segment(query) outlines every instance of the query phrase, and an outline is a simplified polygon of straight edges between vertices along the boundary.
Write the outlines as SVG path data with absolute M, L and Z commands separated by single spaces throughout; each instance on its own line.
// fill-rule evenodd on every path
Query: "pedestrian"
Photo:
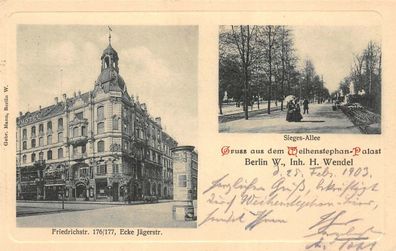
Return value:
M 309 113 L 309 103 L 308 99 L 304 99 L 303 104 L 303 114 L 307 113 L 308 115 Z
M 302 119 L 303 118 L 301 114 L 300 106 L 298 102 L 298 100 L 295 105 L 295 108 L 293 114 L 293 121 L 296 122 L 300 122 Z
M 286 119 L 288 122 L 292 122 L 293 120 L 293 114 L 295 109 L 295 105 L 293 100 L 290 100 L 287 104 L 287 110 Z

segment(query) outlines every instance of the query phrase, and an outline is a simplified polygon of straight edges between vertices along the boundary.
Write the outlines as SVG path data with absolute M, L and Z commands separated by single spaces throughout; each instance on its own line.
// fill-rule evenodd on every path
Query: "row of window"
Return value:
M 40 152 L 37 159 L 36 153 L 32 153 L 31 156 L 31 162 L 35 162 L 37 160 L 44 160 L 44 152 Z M 58 159 L 62 159 L 64 157 L 63 148 L 59 148 L 57 151 L 58 157 Z M 52 160 L 53 158 L 53 154 L 52 150 L 48 150 L 47 153 L 47 160 Z M 25 153 L 22 157 L 22 162 L 24 165 L 27 161 L 27 156 Z
M 31 156 L 31 162 L 35 162 L 37 160 L 44 160 L 44 152 L 40 152 L 38 157 L 40 157 L 37 159 L 36 153 L 32 153 Z M 104 152 L 105 150 L 105 142 L 102 140 L 101 140 L 97 142 L 97 152 Z M 81 149 L 79 151 L 79 147 L 73 147 L 73 154 L 81 153 L 85 153 L 86 151 L 86 146 L 84 145 L 82 146 L 80 146 Z M 46 160 L 52 160 L 53 158 L 53 154 L 52 150 L 48 150 L 47 152 L 47 156 Z M 58 159 L 60 159 L 64 157 L 63 150 L 63 148 L 59 148 L 58 151 Z M 27 156 L 25 153 L 22 157 L 22 162 L 24 165 L 27 161 Z
M 97 120 L 99 121 L 104 120 L 104 106 L 99 106 L 97 109 Z M 62 131 L 64 127 L 63 126 L 63 118 L 59 118 L 58 121 L 58 131 Z M 47 132 L 48 134 L 52 133 L 52 121 L 48 121 L 47 124 Z M 44 124 L 39 124 L 38 127 L 39 135 L 43 135 L 44 133 Z M 33 138 L 37 136 L 36 133 L 36 126 L 32 126 L 31 129 L 31 137 Z M 22 132 L 22 135 L 23 139 L 27 139 L 27 130 L 25 127 Z M 83 119 L 83 112 L 78 112 L 80 113 L 76 113 L 75 116 L 80 119 Z
M 38 142 L 38 146 L 36 140 L 37 139 L 31 139 L 31 145 L 30 143 L 31 148 L 36 148 L 34 147 L 40 146 L 38 147 L 44 146 L 44 137 L 39 137 Z M 57 142 L 63 142 L 63 132 L 59 132 Z M 49 145 L 53 143 L 52 140 L 52 135 L 48 135 L 47 138 L 47 145 Z M 23 141 L 22 144 L 22 149 L 25 150 L 27 149 L 27 141 Z
M 63 129 L 63 118 L 59 118 L 58 121 L 58 131 L 62 131 Z M 44 124 L 39 124 L 38 128 L 39 134 L 40 136 L 44 135 Z M 52 123 L 53 122 L 49 121 L 47 123 L 47 134 L 51 134 L 52 132 Z M 31 138 L 33 138 L 37 136 L 36 133 L 36 126 L 32 126 L 31 129 Z M 27 130 L 25 127 L 22 132 L 22 137 L 23 139 L 27 139 Z
M 73 130 L 73 135 L 74 137 L 83 136 L 87 136 L 87 128 L 84 126 L 80 127 L 74 127 Z M 30 143 L 31 148 L 39 147 L 44 146 L 44 137 L 39 137 L 38 142 L 38 146 L 36 139 L 31 139 L 31 145 Z M 104 122 L 101 122 L 97 124 L 97 130 L 98 134 L 100 134 L 104 133 Z M 63 142 L 63 132 L 59 132 L 58 135 L 58 143 Z M 52 139 L 52 135 L 48 135 L 47 138 L 47 145 L 53 144 Z M 22 142 L 22 149 L 25 150 L 29 147 L 27 147 L 27 142 L 26 140 Z M 113 129 L 117 128 L 118 130 L 118 120 L 116 120 L 117 122 L 113 124 Z

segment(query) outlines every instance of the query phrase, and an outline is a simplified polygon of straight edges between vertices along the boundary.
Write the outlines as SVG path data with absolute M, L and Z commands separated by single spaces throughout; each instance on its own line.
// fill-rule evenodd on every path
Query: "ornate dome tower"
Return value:
M 123 79 L 119 74 L 118 59 L 119 61 L 118 54 L 115 49 L 111 45 L 111 35 L 109 32 L 109 44 L 107 48 L 103 52 L 101 58 L 101 72 L 96 82 L 95 87 L 99 87 L 103 89 L 105 93 L 112 91 L 120 91 L 124 93 L 126 92 L 126 88 L 125 83 Z

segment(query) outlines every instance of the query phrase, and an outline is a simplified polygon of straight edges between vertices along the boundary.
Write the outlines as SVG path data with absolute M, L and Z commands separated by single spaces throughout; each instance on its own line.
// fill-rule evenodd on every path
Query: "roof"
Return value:
M 113 55 L 115 59 L 118 59 L 118 54 L 115 49 L 110 45 L 112 44 L 109 44 L 107 48 L 103 51 L 101 58 L 102 60 L 105 56 L 106 55 Z
M 17 119 L 17 124 L 18 126 L 22 126 L 40 121 L 63 113 L 65 109 L 65 103 L 63 102 L 59 102 L 59 103 L 49 106 L 33 112 L 27 112 L 21 116 L 20 115 Z
M 98 77 L 96 83 L 102 87 L 105 93 L 109 92 L 110 91 L 119 91 L 124 92 L 126 89 L 125 81 L 123 79 L 120 75 L 120 74 L 116 72 L 116 70 L 110 67 L 102 70 L 102 71 Z

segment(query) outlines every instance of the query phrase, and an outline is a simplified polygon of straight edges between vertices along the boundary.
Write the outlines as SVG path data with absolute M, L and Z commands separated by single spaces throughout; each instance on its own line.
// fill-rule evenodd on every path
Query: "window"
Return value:
M 104 133 L 104 122 L 101 122 L 97 124 L 97 133 L 100 134 Z
M 27 139 L 27 129 L 23 129 L 23 138 L 24 140 Z
M 97 120 L 100 121 L 104 119 L 104 108 L 105 107 L 101 106 L 97 108 Z
M 48 160 L 52 160 L 52 152 L 53 151 L 49 150 L 47 152 L 47 158 Z
M 32 153 L 31 158 L 31 162 L 34 162 L 36 159 L 36 154 L 34 153 Z
M 63 118 L 59 118 L 58 121 L 58 130 L 63 130 Z
M 105 144 L 104 146 L 104 141 L 100 140 L 102 141 L 98 141 L 97 145 L 98 149 L 98 152 L 104 152 Z
M 108 56 L 107 55 L 104 59 L 105 68 L 108 68 L 110 65 L 110 57 Z
M 43 124 L 40 124 L 39 127 L 39 135 L 43 135 L 44 131 L 44 127 Z
M 25 164 L 27 159 L 27 156 L 25 155 L 23 155 L 22 159 L 22 163 Z
M 118 130 L 119 126 L 119 122 L 118 124 L 119 120 L 119 118 L 115 117 L 113 117 L 113 124 L 112 122 L 113 126 L 113 130 Z
M 48 145 L 52 144 L 52 135 L 48 135 L 47 138 L 47 143 Z
M 80 171 L 80 177 L 87 177 L 88 175 L 88 168 L 81 168 Z
M 58 151 L 58 159 L 64 158 L 63 157 L 63 148 L 59 148 Z
M 52 133 L 52 122 L 50 121 L 48 122 L 47 123 L 47 133 L 50 134 Z
M 73 146 L 73 155 L 74 155 L 78 154 L 78 146 Z
M 36 137 L 36 129 L 34 125 L 31 129 L 31 135 L 32 139 L 34 137 Z
M 181 187 L 185 187 L 187 186 L 186 175 L 179 175 L 178 178 L 178 186 Z
M 80 113 L 76 113 L 75 116 L 80 120 L 84 119 L 83 118 L 83 112 L 78 112 Z
M 36 141 L 37 140 L 33 139 L 31 141 L 31 146 L 32 148 L 36 147 Z
M 101 165 L 97 166 L 97 174 L 99 175 L 103 175 L 107 173 L 107 169 L 106 164 L 99 164 Z
M 39 154 L 39 159 L 41 162 L 44 158 L 44 154 L 45 153 L 41 152 Z
M 114 174 L 119 173 L 119 165 L 117 164 L 113 164 L 113 173 L 116 173 Z
M 61 133 L 58 133 L 58 142 L 63 142 L 63 132 L 59 132 Z
M 44 146 L 44 139 L 45 138 L 41 137 L 39 139 L 39 146 Z
M 78 133 L 79 129 L 78 131 L 78 127 L 74 127 L 73 130 L 73 137 L 75 137 L 79 136 Z
M 27 141 L 23 141 L 23 144 L 22 149 L 25 150 L 27 149 Z
M 82 126 L 81 129 L 81 135 L 83 136 L 87 136 L 87 128 L 84 126 Z

